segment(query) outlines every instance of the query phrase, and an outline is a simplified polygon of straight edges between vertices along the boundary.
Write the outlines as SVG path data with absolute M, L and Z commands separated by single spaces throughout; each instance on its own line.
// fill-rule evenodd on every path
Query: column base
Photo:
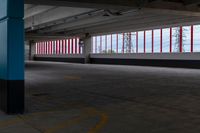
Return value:
M 4 112 L 8 114 L 20 114 L 24 113 L 24 80 L 4 80 L 0 79 L 0 109 Z

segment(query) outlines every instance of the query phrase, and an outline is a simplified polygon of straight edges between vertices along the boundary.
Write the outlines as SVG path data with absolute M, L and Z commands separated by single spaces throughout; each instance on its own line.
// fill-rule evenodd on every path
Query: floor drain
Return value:
M 32 95 L 38 97 L 41 96 L 46 96 L 50 94 L 47 93 L 40 93 L 36 94 L 34 94 Z

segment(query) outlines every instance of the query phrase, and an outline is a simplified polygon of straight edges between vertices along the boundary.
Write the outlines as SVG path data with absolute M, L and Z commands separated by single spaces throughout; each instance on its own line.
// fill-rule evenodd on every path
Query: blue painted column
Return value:
M 22 0 L 0 0 L 0 109 L 6 113 L 11 114 L 23 113 L 24 111 L 24 23 L 23 19 L 24 13 L 24 1 Z

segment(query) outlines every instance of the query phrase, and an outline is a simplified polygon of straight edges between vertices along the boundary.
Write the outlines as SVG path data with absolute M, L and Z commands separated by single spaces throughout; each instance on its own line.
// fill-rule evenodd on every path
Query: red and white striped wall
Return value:
M 79 38 L 71 38 L 69 39 L 57 40 L 51 41 L 47 41 L 37 42 L 36 45 L 36 54 L 50 55 L 54 55 L 71 54 L 82 54 L 83 52 L 82 47 L 79 46 Z

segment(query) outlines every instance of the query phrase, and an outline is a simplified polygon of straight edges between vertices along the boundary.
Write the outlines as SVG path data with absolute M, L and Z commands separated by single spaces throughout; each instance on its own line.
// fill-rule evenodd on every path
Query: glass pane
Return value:
M 200 52 L 200 25 L 195 25 L 194 28 L 194 52 Z
M 140 31 L 139 33 L 138 31 L 138 52 L 140 53 L 144 53 L 144 31 Z
M 106 36 L 102 36 L 102 53 L 106 53 L 105 45 L 106 43 Z
M 159 34 L 161 34 L 160 29 L 156 29 L 158 30 L 154 30 L 154 53 L 160 53 L 160 39 L 161 35 Z
M 132 45 L 131 38 L 132 40 L 131 36 L 132 38 L 131 33 L 124 33 L 124 53 L 131 53 Z
M 168 27 L 167 29 L 163 29 L 163 35 L 162 46 L 163 44 L 162 49 L 163 53 L 169 53 L 170 51 L 170 30 Z
M 152 31 L 146 31 L 146 53 L 151 53 L 152 51 Z
M 131 40 L 132 46 L 131 53 L 136 53 L 136 32 L 132 32 L 131 35 Z
M 186 26 L 184 27 L 183 28 L 183 46 L 181 47 L 183 47 L 182 51 L 185 52 L 191 52 L 191 26 Z
M 118 35 L 118 53 L 122 53 L 123 51 L 123 47 L 122 49 L 123 45 L 123 34 L 122 33 Z
M 111 53 L 111 35 L 107 35 L 107 53 Z
M 175 27 L 173 28 L 172 29 L 172 52 L 177 53 L 181 52 L 180 51 L 180 27 Z
M 100 36 L 97 36 L 97 53 L 100 53 Z
M 116 48 L 117 40 L 117 36 L 118 35 L 114 34 L 112 36 L 112 53 L 116 53 Z

